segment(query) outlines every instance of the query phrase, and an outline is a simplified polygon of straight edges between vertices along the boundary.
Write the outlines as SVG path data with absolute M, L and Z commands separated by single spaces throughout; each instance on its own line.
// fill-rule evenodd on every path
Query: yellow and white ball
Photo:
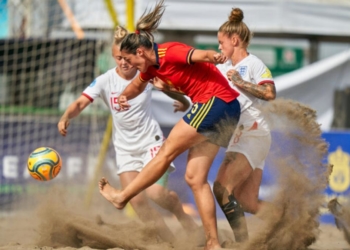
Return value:
M 27 168 L 31 176 L 35 179 L 41 181 L 47 181 L 52 179 L 56 177 L 59 173 L 61 169 L 62 161 L 60 156 L 57 151 L 51 148 L 47 147 L 40 147 L 33 151 L 29 156 L 27 163 Z

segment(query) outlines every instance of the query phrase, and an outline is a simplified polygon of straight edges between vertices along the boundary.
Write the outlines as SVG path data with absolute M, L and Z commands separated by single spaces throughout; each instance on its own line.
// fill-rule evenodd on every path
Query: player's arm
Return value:
M 71 119 L 79 115 L 91 102 L 86 96 L 82 95 L 71 104 L 69 106 L 64 113 L 60 119 L 57 126 L 58 126 L 58 130 L 59 132 L 62 136 L 66 136 L 67 132 L 67 127 L 68 129 L 70 119 Z
M 189 53 L 192 53 L 190 60 L 192 63 L 199 62 L 209 62 L 215 64 L 220 64 L 225 62 L 229 59 L 227 57 L 222 54 L 217 52 L 218 51 L 210 50 L 204 50 L 192 49 L 194 50 Z
M 118 98 L 118 102 L 122 110 L 128 110 L 130 106 L 127 101 L 136 97 L 142 93 L 146 87 L 148 83 L 148 80 L 143 80 L 140 76 L 135 77 L 127 86 Z
M 177 93 L 165 90 L 163 90 L 163 94 L 164 93 L 171 98 L 175 100 L 173 105 L 174 109 L 174 112 L 180 111 L 185 112 L 190 106 L 190 102 L 186 99 L 184 95 Z
M 171 98 L 175 100 L 173 105 L 174 107 L 174 112 L 180 111 L 184 112 L 185 111 L 189 108 L 190 104 L 190 103 L 185 97 L 183 94 L 174 92 L 175 91 L 171 91 L 168 85 L 160 79 L 157 76 L 150 81 L 156 88 L 164 93 Z
M 231 70 L 227 72 L 227 78 L 231 80 L 234 85 L 244 90 L 249 93 L 258 98 L 266 101 L 273 100 L 276 98 L 276 90 L 275 86 L 273 82 L 269 82 L 261 84 L 254 84 L 247 81 L 244 81 L 240 75 L 236 70 Z

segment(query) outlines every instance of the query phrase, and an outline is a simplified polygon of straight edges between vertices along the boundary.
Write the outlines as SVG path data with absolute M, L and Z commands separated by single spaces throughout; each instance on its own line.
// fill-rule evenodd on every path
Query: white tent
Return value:
M 232 8 L 237 7 L 241 8 L 244 12 L 245 17 L 244 20 L 255 33 L 273 33 L 278 34 L 282 33 L 295 34 L 338 36 L 350 36 L 350 1 L 346 0 L 254 0 L 250 1 L 214 0 L 165 0 L 166 10 L 163 16 L 160 26 L 160 30 L 182 30 L 205 31 L 216 31 L 221 24 L 226 20 Z M 90 1 L 87 5 L 85 1 L 75 0 L 69 0 L 71 5 L 76 19 L 83 29 L 89 28 L 106 29 L 112 28 L 113 24 L 104 5 L 103 1 Z M 135 0 L 135 20 L 139 18 L 146 8 L 152 8 L 157 1 L 155 0 Z M 118 13 L 118 18 L 122 24 L 125 24 L 125 0 L 113 0 L 114 7 Z M 69 22 L 65 20 L 64 26 L 70 27 Z
M 245 18 L 244 20 L 254 32 L 265 33 L 287 33 L 302 34 L 331 35 L 350 36 L 350 1 L 328 0 L 268 0 L 242 1 L 222 0 L 218 1 L 206 0 L 189 0 L 185 1 L 177 0 L 166 0 L 167 7 L 160 28 L 162 29 L 195 30 L 205 30 L 216 31 L 221 24 L 227 19 L 229 13 L 233 7 L 240 7 L 244 12 Z M 154 4 L 155 1 L 144 1 L 140 0 L 136 2 L 142 3 L 136 10 L 143 11 L 150 3 Z

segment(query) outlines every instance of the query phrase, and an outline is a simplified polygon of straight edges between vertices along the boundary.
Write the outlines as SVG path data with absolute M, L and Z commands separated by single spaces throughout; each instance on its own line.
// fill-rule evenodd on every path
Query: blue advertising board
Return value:
M 341 204 L 349 203 L 350 195 L 350 132 L 340 131 L 338 132 L 333 132 L 323 133 L 323 137 L 329 144 L 329 148 L 328 152 L 327 163 L 331 164 L 333 165 L 333 169 L 329 179 L 329 184 L 325 191 L 326 201 L 328 201 L 336 197 Z M 323 214 L 321 217 L 321 222 L 328 223 L 334 223 L 334 219 L 333 217 L 326 208 L 322 209 Z

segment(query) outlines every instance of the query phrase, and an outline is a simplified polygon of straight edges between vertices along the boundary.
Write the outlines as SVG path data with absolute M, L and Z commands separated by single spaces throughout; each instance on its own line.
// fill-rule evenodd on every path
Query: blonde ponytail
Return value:
M 113 45 L 120 45 L 120 44 L 124 38 L 125 38 L 128 33 L 128 31 L 124 28 L 122 26 L 118 26 L 115 28 L 113 40 Z

